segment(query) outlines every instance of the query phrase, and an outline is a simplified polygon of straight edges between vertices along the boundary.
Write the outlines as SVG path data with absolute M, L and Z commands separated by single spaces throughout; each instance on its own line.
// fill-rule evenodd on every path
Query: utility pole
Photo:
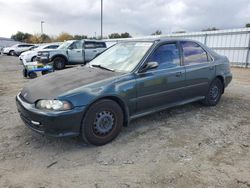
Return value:
M 42 21 L 41 21 L 41 36 L 43 33 L 43 24 L 46 22 Z
M 103 0 L 101 0 L 101 39 L 103 39 Z

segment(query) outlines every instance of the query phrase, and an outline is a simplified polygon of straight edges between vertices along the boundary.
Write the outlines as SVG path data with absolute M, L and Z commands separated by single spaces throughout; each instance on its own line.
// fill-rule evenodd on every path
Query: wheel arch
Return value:
M 217 75 L 215 79 L 219 79 L 221 82 L 223 86 L 222 95 L 224 93 L 225 85 L 224 77 L 221 75 Z
M 53 56 L 52 55 L 51 59 L 53 62 L 55 58 L 60 57 L 64 59 L 67 64 L 68 60 L 68 59 L 65 55 L 61 54 L 57 54 Z
M 36 57 L 37 59 L 37 55 L 35 55 L 31 57 L 31 61 L 33 61 Z

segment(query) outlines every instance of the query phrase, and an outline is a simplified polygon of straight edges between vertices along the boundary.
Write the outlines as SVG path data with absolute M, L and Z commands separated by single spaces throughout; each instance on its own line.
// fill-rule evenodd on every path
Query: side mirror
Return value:
M 153 62 L 148 62 L 146 65 L 145 63 L 144 67 L 138 72 L 143 73 L 149 70 L 157 68 L 159 66 L 158 62 L 157 62 L 151 61 Z

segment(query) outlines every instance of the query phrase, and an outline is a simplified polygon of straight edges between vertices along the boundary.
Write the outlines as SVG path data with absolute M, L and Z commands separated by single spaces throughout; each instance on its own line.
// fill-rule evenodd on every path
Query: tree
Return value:
M 248 23 L 244 26 L 246 27 L 250 27 L 250 23 Z
M 55 40 L 59 42 L 67 41 L 68 40 L 72 40 L 73 38 L 73 36 L 65 32 L 62 32 L 61 34 L 57 36 Z
M 218 28 L 214 27 L 208 27 L 208 28 L 201 30 L 204 31 L 213 31 L 220 30 Z
M 51 38 L 49 38 L 51 37 L 45 34 L 42 34 L 40 37 L 41 44 L 42 43 L 47 43 L 52 42 Z
M 123 33 L 121 33 L 120 36 L 122 38 L 131 38 L 132 36 L 127 32 Z
M 24 33 L 19 31 L 17 33 L 12 35 L 11 38 L 12 39 L 16 41 L 25 42 L 29 42 L 29 39 L 32 35 L 28 33 Z
M 132 36 L 127 32 L 125 32 L 120 34 L 118 33 L 112 33 L 108 36 L 110 39 L 121 38 L 131 38 Z
M 88 38 L 87 35 L 75 35 L 74 34 L 73 39 L 78 40 L 87 39 Z
M 155 32 L 150 35 L 161 35 L 162 33 L 162 31 L 160 30 L 156 30 Z
M 41 42 L 40 39 L 40 35 L 36 34 L 32 35 L 29 39 L 30 43 L 40 43 Z
M 112 39 L 117 38 L 121 38 L 121 37 L 119 33 L 113 33 L 109 35 L 109 38 Z
M 176 34 L 181 33 L 186 33 L 186 31 L 174 31 L 176 32 L 172 32 Z

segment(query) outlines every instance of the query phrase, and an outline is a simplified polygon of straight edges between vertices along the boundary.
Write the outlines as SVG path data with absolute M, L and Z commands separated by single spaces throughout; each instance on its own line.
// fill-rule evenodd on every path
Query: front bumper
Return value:
M 226 88 L 232 80 L 232 76 L 233 77 L 231 72 L 230 72 L 226 74 L 225 77 L 225 84 L 224 82 Z
M 31 104 L 24 101 L 23 97 L 19 94 L 16 97 L 16 102 L 17 108 L 21 118 L 27 127 L 28 127 L 34 131 L 41 134 L 55 137 L 59 137 L 76 136 L 80 134 L 80 129 L 84 111 L 85 107 L 75 107 L 74 109 L 67 111 L 59 111 L 55 112 L 47 111 L 42 111 L 38 109 L 36 109 L 34 104 Z
M 48 64 L 51 60 L 49 57 L 45 56 L 37 56 L 37 61 L 44 64 Z

